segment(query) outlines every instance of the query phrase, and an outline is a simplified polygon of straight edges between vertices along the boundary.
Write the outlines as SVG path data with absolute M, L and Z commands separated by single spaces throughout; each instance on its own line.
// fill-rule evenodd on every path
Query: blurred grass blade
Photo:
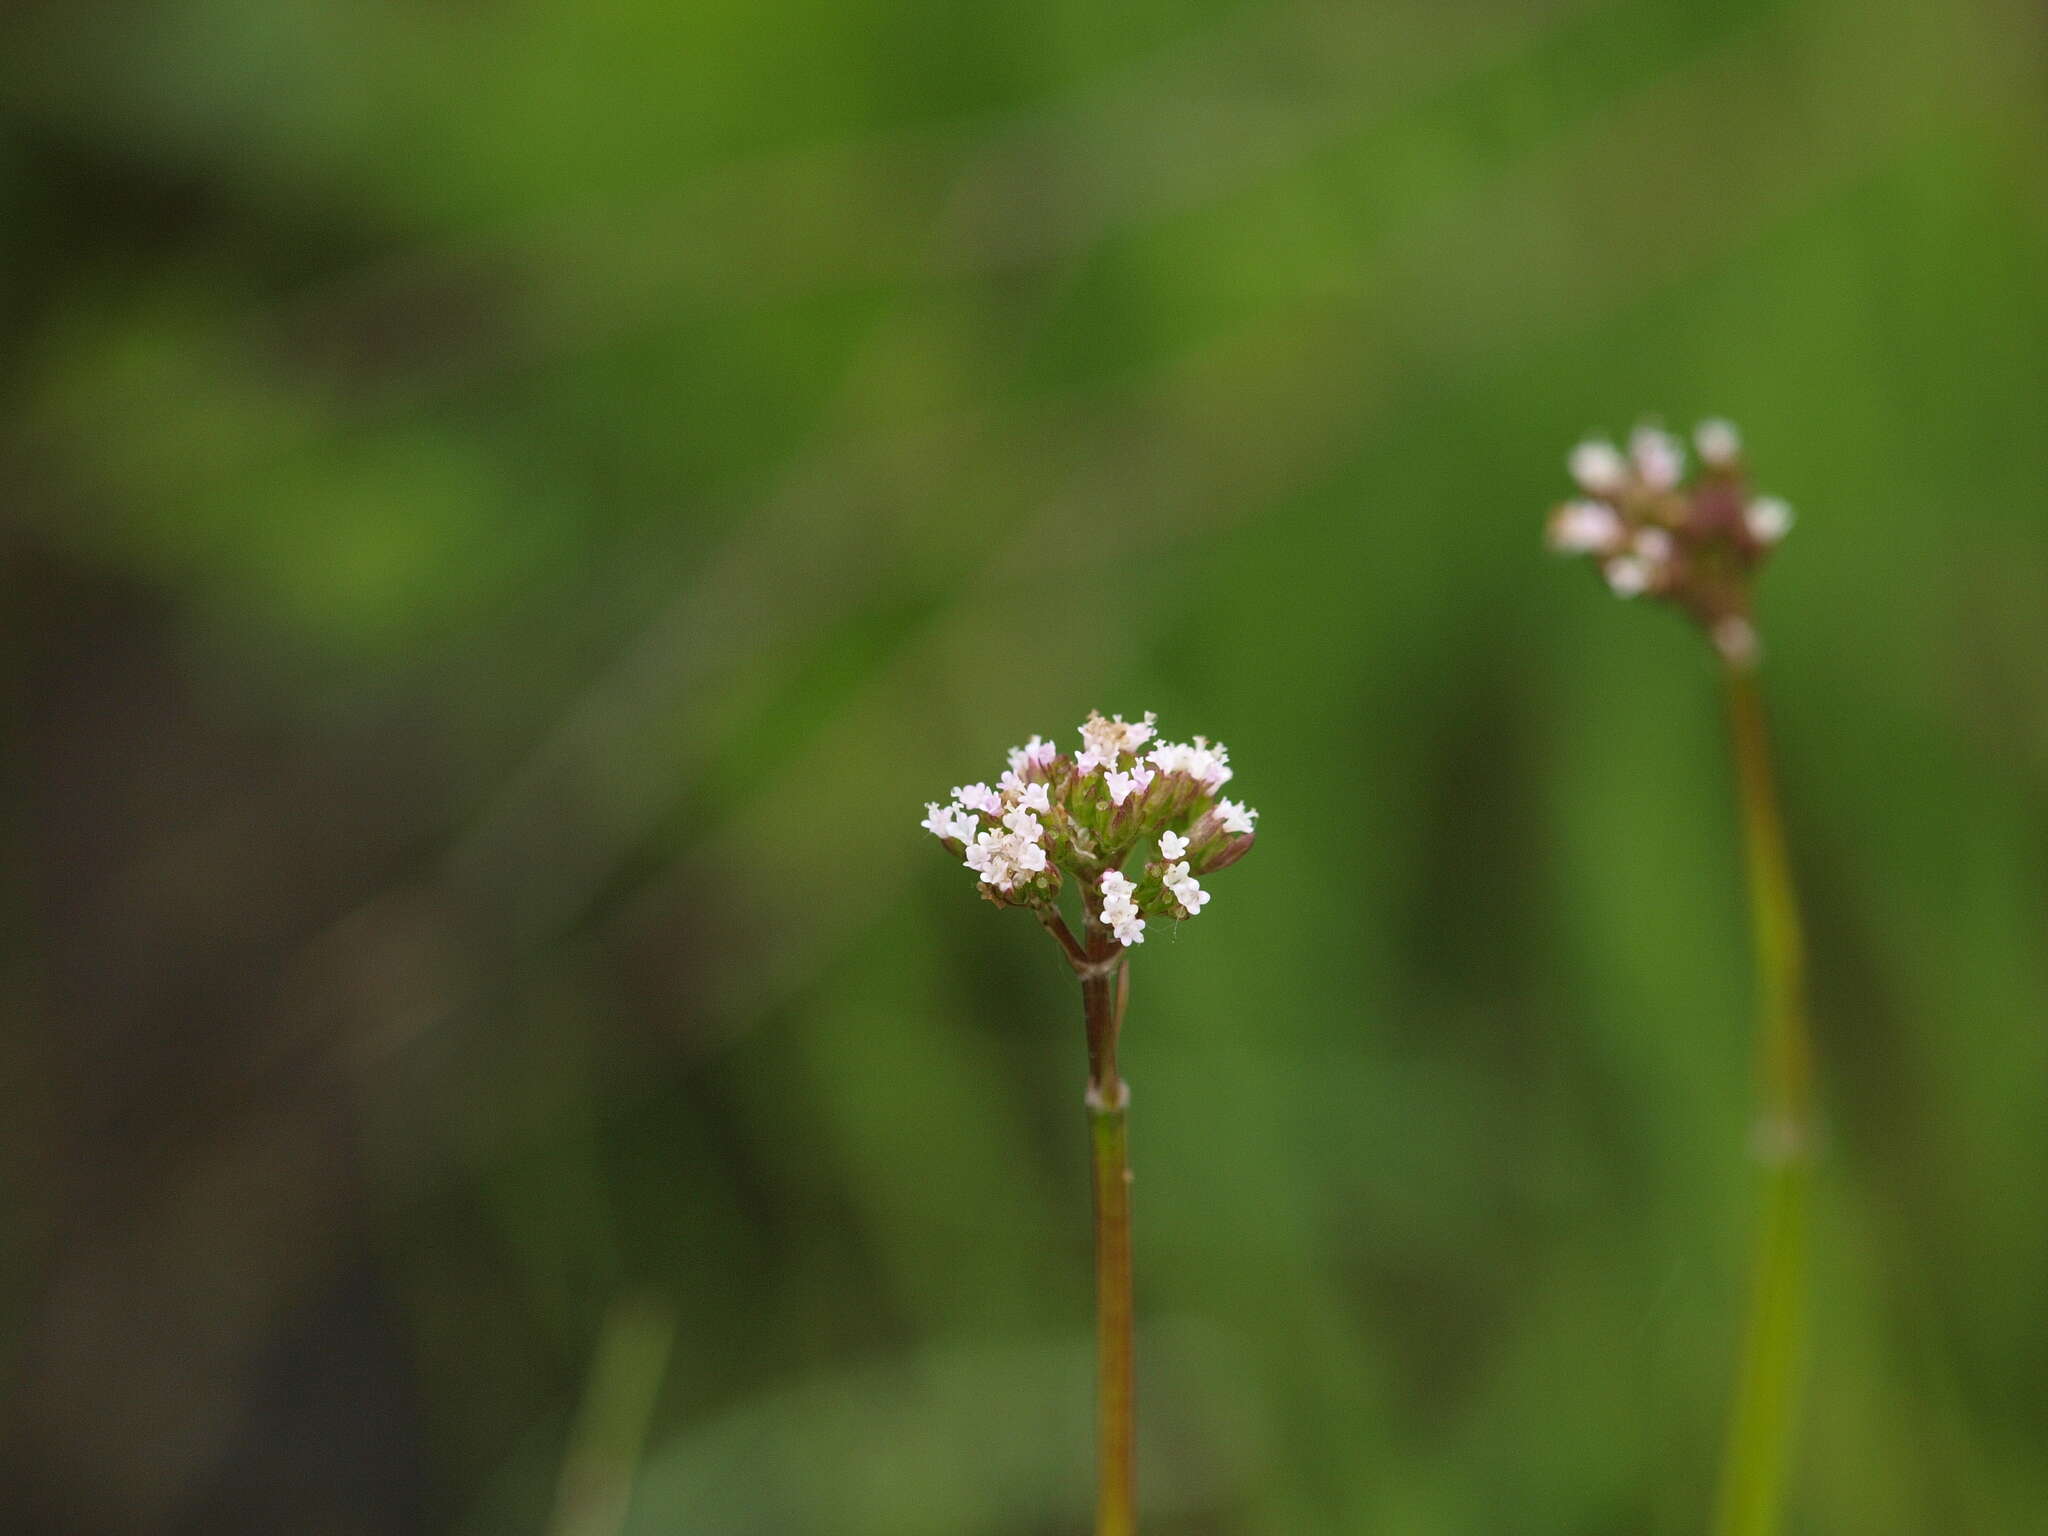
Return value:
M 562 1467 L 551 1530 L 552 1536 L 616 1536 L 623 1528 L 652 1410 L 671 1355 L 675 1325 L 673 1308 L 658 1298 L 636 1293 L 615 1300 L 602 1325 L 585 1396 Z

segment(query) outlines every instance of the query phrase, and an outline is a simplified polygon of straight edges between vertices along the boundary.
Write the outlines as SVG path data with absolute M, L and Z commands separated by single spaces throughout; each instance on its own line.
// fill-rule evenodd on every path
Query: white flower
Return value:
M 1049 863 L 1043 846 L 1031 838 L 1014 830 L 1002 833 L 982 831 L 967 848 L 963 864 L 978 873 L 981 881 L 1007 893 L 1014 888 L 1020 875 L 1036 873 L 1045 869 Z
M 1042 782 L 1024 781 L 1013 771 L 1006 771 L 999 782 L 1002 801 L 1006 804 L 1013 803 L 1026 809 L 1048 811 L 1050 807 L 1048 790 Z
M 1009 842 L 1008 836 L 990 831 L 983 831 L 966 848 L 963 862 L 966 867 L 977 872 L 985 883 L 1002 885 L 1007 890 L 1009 876 L 1006 852 Z
M 1607 560 L 1602 569 L 1610 589 L 1620 598 L 1633 598 L 1648 590 L 1653 578 L 1652 566 L 1642 558 L 1626 555 Z
M 1120 714 L 1106 721 L 1098 712 L 1092 712 L 1080 729 L 1086 748 L 1102 762 L 1113 764 L 1119 752 L 1135 754 L 1155 733 L 1156 715 L 1148 710 L 1140 722 L 1126 723 Z
M 1548 531 L 1548 543 L 1554 551 L 1566 554 L 1607 553 L 1620 544 L 1625 536 L 1625 526 L 1615 509 L 1600 501 L 1577 500 L 1562 506 L 1552 517 Z
M 1034 734 L 1023 747 L 1010 749 L 1007 757 L 1012 771 L 1021 775 L 1029 769 L 1048 767 L 1057 755 L 1057 746 Z
M 1196 915 L 1209 899 L 1209 895 L 1188 872 L 1188 865 L 1184 862 L 1175 862 L 1168 865 L 1162 873 L 1162 882 L 1189 915 Z
M 1224 832 L 1236 835 L 1252 834 L 1259 813 L 1254 809 L 1226 798 L 1219 798 L 1216 804 L 1216 814 Z
M 1002 819 L 1003 824 L 1012 834 L 1035 843 L 1042 838 L 1042 824 L 1028 811 L 1020 806 L 1005 813 Z
M 1648 489 L 1661 492 L 1674 489 L 1682 478 L 1684 470 L 1684 451 L 1677 439 L 1662 430 L 1645 426 L 1636 429 L 1631 438 L 1630 450 L 1639 478 Z
M 1217 742 L 1212 748 L 1205 738 L 1197 736 L 1184 769 L 1213 791 L 1234 776 L 1228 765 L 1228 752 L 1223 743 Z
M 1637 531 L 1632 541 L 1633 553 L 1653 567 L 1660 567 L 1670 562 L 1675 553 L 1675 542 L 1666 530 L 1655 527 L 1645 527 Z
M 1732 466 L 1740 458 L 1741 444 L 1739 432 L 1733 424 L 1723 419 L 1715 418 L 1699 422 L 1694 433 L 1694 445 L 1702 462 L 1712 468 L 1724 469 Z
M 955 787 L 951 792 L 952 798 L 965 807 L 993 816 L 1000 815 L 1004 807 L 1001 795 L 984 783 L 977 783 L 961 787 Z
M 1773 544 L 1781 540 L 1790 529 L 1794 521 L 1792 509 L 1788 503 L 1776 497 L 1765 497 L 1751 502 L 1744 511 L 1744 523 L 1751 537 L 1761 544 Z
M 1025 904 L 1049 914 L 1055 885 L 1080 863 L 1097 870 L 1098 889 L 1086 897 L 1094 943 L 1110 932 L 1124 947 L 1143 942 L 1148 911 L 1177 920 L 1202 911 L 1210 896 L 1191 872 L 1196 848 L 1206 868 L 1228 864 L 1245 851 L 1258 813 L 1217 795 L 1232 774 L 1226 746 L 1197 735 L 1189 742 L 1160 742 L 1151 711 L 1133 721 L 1092 712 L 1081 730 L 1084 747 L 1070 758 L 1036 735 L 1008 752 L 1008 766 L 994 782 L 955 787 L 950 803 L 926 802 L 921 825 L 948 846 L 977 877 L 985 894 L 1002 905 Z M 1141 838 L 1157 837 L 1161 857 L 1136 881 L 1118 866 L 1146 856 Z M 1109 815 L 1098 784 L 1118 809 Z M 1170 815 L 1177 830 L 1161 830 Z M 1076 834 L 1076 815 L 1087 830 Z
M 1153 770 L 1140 764 L 1129 773 L 1113 770 L 1105 774 L 1105 782 L 1114 804 L 1120 807 L 1133 792 L 1142 794 L 1150 785 L 1156 776 Z
M 976 817 L 956 804 L 941 807 L 934 803 L 927 803 L 927 815 L 922 824 L 928 830 L 940 838 L 956 838 L 965 842 L 973 838 L 979 824 Z
M 1205 738 L 1197 736 L 1192 743 L 1162 743 L 1148 754 L 1148 759 L 1159 771 L 1169 773 L 1179 772 L 1204 783 L 1213 792 L 1234 775 L 1228 765 L 1228 749 L 1220 742 L 1212 747 Z
M 1568 464 L 1572 478 L 1592 496 L 1610 496 L 1624 490 L 1629 478 L 1627 462 L 1611 442 L 1603 440 L 1588 440 L 1577 445 L 1570 454 Z
M 1126 947 L 1141 942 L 1145 924 L 1132 899 L 1135 884 L 1118 870 L 1105 871 L 1101 879 L 1101 888 L 1105 896 L 1100 920 L 1112 930 L 1119 943 Z

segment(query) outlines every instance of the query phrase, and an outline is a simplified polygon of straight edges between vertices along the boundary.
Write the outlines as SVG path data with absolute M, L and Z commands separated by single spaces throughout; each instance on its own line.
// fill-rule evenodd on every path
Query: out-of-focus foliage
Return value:
M 1626 610 L 1538 549 L 1576 435 L 1722 412 L 1802 520 L 1764 585 L 1767 676 L 1812 940 L 1830 1130 L 1795 1530 L 1880 1536 L 2027 1529 L 2047 1502 L 2048 1115 L 2048 517 L 2048 21 L 2018 0 L 1510 0 L 1023 6 L 201 0 L 10 7 L 0 45 L 0 500 L 10 672 L 1 1053 L 8 1530 L 603 1531 L 730 1536 L 1039 1536 L 1086 1521 L 1090 1336 L 1078 1001 L 1044 934 L 978 903 L 916 824 L 920 803 L 1099 705 L 1227 739 L 1263 835 L 1200 922 L 1138 955 L 1124 1069 L 1134 1084 L 1147 1497 L 1157 1533 L 1690 1533 L 1704 1528 L 1743 1291 L 1750 986 L 1724 753 L 1706 650 L 1669 615 Z

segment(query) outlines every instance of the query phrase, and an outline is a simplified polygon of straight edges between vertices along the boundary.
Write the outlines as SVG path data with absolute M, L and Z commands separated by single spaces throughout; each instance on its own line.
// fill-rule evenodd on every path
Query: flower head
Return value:
M 1135 721 L 1093 713 L 1081 726 L 1081 749 L 1069 758 L 1038 736 L 1008 753 L 1008 767 L 995 782 L 955 787 L 949 804 L 928 803 L 923 824 L 975 874 L 982 894 L 999 906 L 1029 906 L 1060 936 L 1076 965 L 1097 964 L 1143 940 L 1148 920 L 1181 920 L 1199 913 L 1212 897 L 1200 879 L 1242 858 L 1255 840 L 1255 811 L 1218 793 L 1234 775 L 1226 746 L 1199 735 L 1184 743 L 1157 740 L 1156 717 L 1148 711 Z M 1081 889 L 1082 936 L 1076 938 L 1059 911 L 1058 896 L 1069 878 Z M 1123 872 L 1134 858 L 1145 866 L 1134 876 Z M 1145 864 L 1145 851 L 1156 844 L 1159 859 Z
M 1672 603 L 1699 622 L 1729 661 L 1746 665 L 1758 654 L 1750 603 L 1753 575 L 1792 526 L 1791 508 L 1776 498 L 1751 496 L 1739 434 L 1733 424 L 1717 419 L 1700 422 L 1692 437 L 1702 472 L 1688 485 L 1685 452 L 1678 438 L 1654 426 L 1641 426 L 1631 436 L 1626 454 L 1604 439 L 1581 442 L 1569 456 L 1569 470 L 1584 495 L 1555 507 L 1546 526 L 1546 542 L 1559 554 L 1590 557 L 1610 589 L 1621 598 L 1652 597 Z

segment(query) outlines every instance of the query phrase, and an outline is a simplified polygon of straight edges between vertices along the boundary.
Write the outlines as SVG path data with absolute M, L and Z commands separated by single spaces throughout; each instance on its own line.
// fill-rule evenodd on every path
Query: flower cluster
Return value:
M 1155 716 L 1148 712 L 1137 722 L 1092 713 L 1080 728 L 1081 748 L 1070 757 L 1037 736 L 1009 753 L 1009 766 L 994 785 L 976 783 L 953 788 L 948 804 L 928 803 L 922 825 L 977 876 L 982 894 L 997 905 L 1034 907 L 1051 922 L 1058 922 L 1055 902 L 1068 876 L 1078 885 L 1090 951 L 1098 937 L 1123 949 L 1143 941 L 1147 916 L 1178 921 L 1198 914 L 1211 897 L 1198 878 L 1237 862 L 1254 842 L 1257 811 L 1219 794 L 1233 775 L 1226 747 L 1198 736 L 1190 742 L 1157 741 Z M 1135 879 L 1125 872 L 1135 853 L 1145 860 Z
M 1101 922 L 1110 928 L 1117 942 L 1125 947 L 1142 942 L 1145 924 L 1134 899 L 1136 885 L 1119 870 L 1107 870 L 1101 877 Z
M 1709 420 L 1696 427 L 1693 440 L 1702 471 L 1692 484 L 1686 485 L 1686 452 L 1676 437 L 1649 425 L 1636 428 L 1625 452 L 1606 440 L 1582 441 L 1568 457 L 1570 473 L 1584 495 L 1555 508 L 1548 522 L 1548 544 L 1557 553 L 1592 557 L 1612 591 L 1625 598 L 1647 595 L 1667 600 L 1699 620 L 1728 659 L 1745 664 L 1757 655 L 1749 599 L 1752 575 L 1791 528 L 1792 513 L 1785 501 L 1752 495 L 1736 429 L 1726 421 Z

